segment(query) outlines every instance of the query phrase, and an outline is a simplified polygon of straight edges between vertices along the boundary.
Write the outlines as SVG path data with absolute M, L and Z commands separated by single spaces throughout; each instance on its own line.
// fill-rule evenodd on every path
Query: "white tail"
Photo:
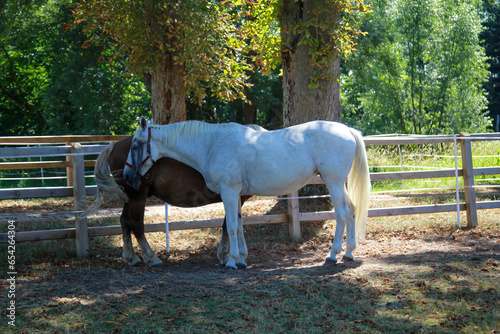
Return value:
M 128 197 L 119 186 L 115 183 L 111 173 L 108 161 L 115 144 L 111 144 L 103 150 L 96 161 L 95 168 L 95 178 L 97 186 L 97 194 L 95 199 L 91 206 L 83 213 L 86 215 L 90 215 L 96 212 L 104 202 L 115 200 L 128 202 Z
M 347 185 L 350 198 L 354 207 L 355 223 L 355 233 L 358 240 L 362 242 L 365 238 L 365 233 L 367 217 L 368 213 L 369 199 L 371 187 L 369 171 L 365 146 L 361 133 L 354 129 L 349 129 L 355 138 L 356 146 L 355 157 L 350 171 L 348 175 Z

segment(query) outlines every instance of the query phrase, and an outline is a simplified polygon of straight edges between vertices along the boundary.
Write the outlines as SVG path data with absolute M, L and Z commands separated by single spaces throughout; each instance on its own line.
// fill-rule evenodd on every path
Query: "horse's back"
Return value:
M 354 137 L 347 126 L 339 123 L 324 121 L 314 121 L 275 131 L 255 133 L 249 132 L 245 137 L 245 145 L 241 145 L 243 154 L 240 158 L 244 163 L 244 189 L 249 194 L 268 195 L 272 194 L 276 195 L 285 194 L 301 187 L 318 173 L 326 175 L 333 175 L 340 180 L 345 180 L 353 160 L 356 145 Z

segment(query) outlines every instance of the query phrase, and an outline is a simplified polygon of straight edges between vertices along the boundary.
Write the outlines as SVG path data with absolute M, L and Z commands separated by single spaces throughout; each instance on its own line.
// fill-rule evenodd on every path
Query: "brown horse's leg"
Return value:
M 142 262 L 135 254 L 134 249 L 132 245 L 132 236 L 130 233 L 130 218 L 129 203 L 124 203 L 122 213 L 120 217 L 120 224 L 122 225 L 123 243 L 123 250 L 122 257 L 129 265 L 134 266 Z
M 146 238 L 144 234 L 144 219 L 145 201 L 131 199 L 129 205 L 129 209 L 131 221 L 130 228 L 134 234 L 142 250 L 144 263 L 150 266 L 161 266 L 164 264 L 162 262 L 156 255 L 149 245 Z
M 133 248 L 131 237 L 131 233 L 129 221 L 130 217 L 129 212 L 129 203 L 125 203 L 121 214 L 120 221 L 122 227 L 123 243 L 123 250 L 122 257 L 129 265 L 133 266 L 142 262 L 136 255 Z

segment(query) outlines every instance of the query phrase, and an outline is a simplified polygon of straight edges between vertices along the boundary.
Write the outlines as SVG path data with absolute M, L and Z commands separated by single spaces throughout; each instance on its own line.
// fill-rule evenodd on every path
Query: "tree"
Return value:
M 249 80 L 253 85 L 247 88 L 245 92 L 248 102 L 241 100 L 225 101 L 217 99 L 208 93 L 205 102 L 201 105 L 189 102 L 187 107 L 188 113 L 188 119 L 192 119 L 203 120 L 214 123 L 218 123 L 235 122 L 245 124 L 258 124 L 268 129 L 277 129 L 283 127 L 282 114 L 283 112 L 281 95 L 282 91 L 281 76 L 279 76 L 279 69 L 275 69 L 266 76 L 258 71 L 249 72 Z
M 485 29 L 480 35 L 488 60 L 490 74 L 489 79 L 485 84 L 485 88 L 488 93 L 488 107 L 490 116 L 493 118 L 495 131 L 500 131 L 500 2 L 492 0 L 483 0 L 484 11 L 486 15 L 486 17 L 483 23 Z
M 375 0 L 372 7 L 374 12 L 363 28 L 369 33 L 359 40 L 358 53 L 347 61 L 343 78 L 343 91 L 345 112 L 351 123 L 367 133 L 389 133 L 394 132 L 428 134 L 433 134 L 466 131 L 484 131 L 489 123 L 485 115 L 485 97 L 482 85 L 487 75 L 485 64 L 484 50 L 479 44 L 478 36 L 481 30 L 481 21 L 478 14 L 479 2 L 475 0 L 457 2 L 453 0 L 403 0 L 395 1 Z
M 0 2 L 0 134 L 5 135 L 76 134 L 101 134 L 126 133 L 131 131 L 136 118 L 147 113 L 149 106 L 149 95 L 137 77 L 123 75 L 124 66 L 119 60 L 111 65 L 100 60 L 104 47 L 90 46 L 84 49 L 81 47 L 84 41 L 81 29 L 66 31 L 63 26 L 71 21 L 71 12 L 67 7 L 67 0 L 25 0 Z
M 151 88 L 153 117 L 155 123 L 162 124 L 186 120 L 185 95 L 191 96 L 193 101 L 200 104 L 206 99 L 208 90 L 217 97 L 228 101 L 244 97 L 244 90 L 248 85 L 246 72 L 249 68 L 241 54 L 244 44 L 238 28 L 239 10 L 228 1 L 221 2 L 214 0 L 162 0 L 129 1 L 113 0 L 91 0 L 79 2 L 74 9 L 75 24 L 83 23 L 90 43 L 98 43 L 103 35 L 114 40 L 114 58 L 127 58 L 129 71 L 145 78 Z
M 310 0 L 306 1 L 282 0 L 279 5 L 279 12 L 278 16 L 281 30 L 281 55 L 283 72 L 284 126 L 302 123 L 310 120 L 319 119 L 340 121 L 341 114 L 340 88 L 339 84 L 341 55 L 351 52 L 354 44 L 353 40 L 360 32 L 358 28 L 359 14 L 367 13 L 368 9 L 363 3 L 353 3 L 349 1 L 329 0 Z

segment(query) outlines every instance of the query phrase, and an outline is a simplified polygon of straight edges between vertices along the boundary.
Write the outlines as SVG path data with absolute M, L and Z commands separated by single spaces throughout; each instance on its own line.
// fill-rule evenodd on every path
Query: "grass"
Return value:
M 453 143 L 442 143 L 440 144 L 433 144 L 390 146 L 382 146 L 368 147 L 367 151 L 369 163 L 371 167 L 370 172 L 414 171 L 444 169 L 455 169 L 455 152 Z M 373 191 L 379 192 L 390 191 L 403 191 L 407 189 L 455 189 L 456 185 L 455 178 L 441 178 L 437 179 L 415 179 L 415 180 L 372 182 Z M 485 167 L 500 166 L 500 141 L 488 141 L 486 142 L 472 142 L 471 146 L 473 157 L 473 167 Z M 500 186 L 500 180 L 497 175 L 485 175 L 483 176 L 475 176 L 475 184 L 479 185 Z M 460 147 L 459 145 L 457 153 L 458 157 L 457 164 L 459 169 L 462 168 L 462 163 Z M 459 185 L 463 188 L 463 179 L 459 178 Z

